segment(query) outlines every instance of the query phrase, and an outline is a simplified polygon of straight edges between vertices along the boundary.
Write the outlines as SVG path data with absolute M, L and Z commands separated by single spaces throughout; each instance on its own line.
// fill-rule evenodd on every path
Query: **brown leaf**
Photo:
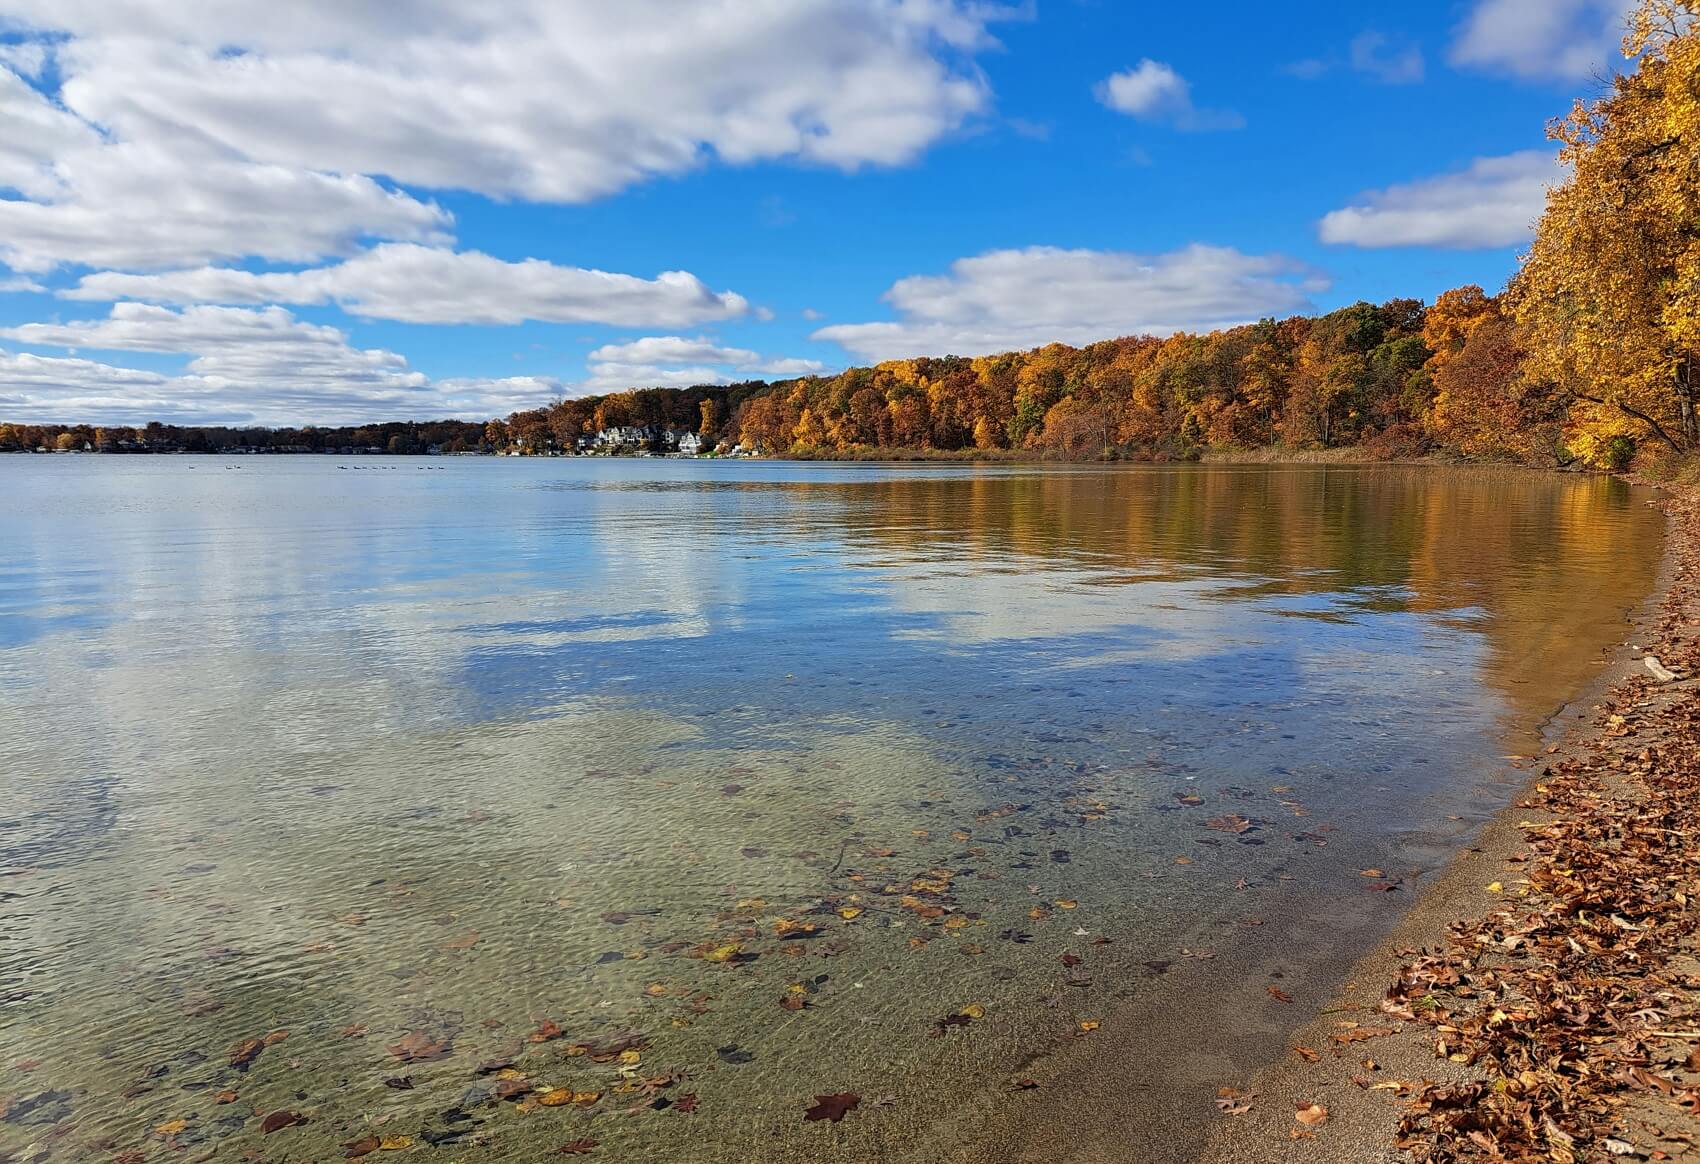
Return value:
M 689 1114 L 695 1111 L 699 1105 L 699 1099 L 696 1093 L 686 1093 L 678 1097 L 674 1104 L 674 1108 L 683 1114 Z
M 1254 827 L 1251 821 L 1244 817 L 1237 814 L 1227 814 L 1206 820 L 1206 827 L 1213 830 L 1235 834 L 1243 834 Z
M 464 950 L 469 949 L 477 945 L 481 939 L 480 934 L 475 931 L 444 943 L 444 948 L 450 950 Z
M 815 1096 L 816 1104 L 805 1111 L 805 1121 L 824 1121 L 839 1122 L 846 1113 L 856 1108 L 860 1102 L 859 1094 L 849 1092 Z
M 403 1036 L 401 1040 L 387 1048 L 390 1053 L 405 1062 L 419 1062 L 439 1059 L 451 1053 L 452 1045 L 450 1038 L 419 1030 Z
M 216 1093 L 214 1098 L 216 1104 L 222 1105 L 234 1102 L 239 1098 L 238 1092 L 233 1089 L 225 1089 Z
M 273 1112 L 264 1118 L 261 1125 L 261 1129 L 264 1134 L 270 1134 L 288 1127 L 305 1124 L 309 1122 L 306 1116 L 298 1112 L 286 1110 L 279 1110 Z
M 598 1141 L 588 1138 L 580 1138 L 564 1145 L 557 1150 L 557 1154 L 566 1155 L 578 1155 L 590 1153 L 597 1145 Z
M 1293 999 L 1278 987 L 1271 985 L 1266 987 L 1266 992 L 1273 1000 L 1286 1004 L 1293 1003 Z
M 1326 1123 L 1329 1117 L 1329 1110 L 1318 1103 L 1298 1104 L 1294 1118 L 1300 1123 L 1310 1127 L 1316 1127 Z
M 533 1085 L 529 1080 L 521 1078 L 498 1079 L 493 1090 L 494 1099 L 503 1100 L 517 1099 L 533 1091 Z
M 1319 1053 L 1310 1047 L 1299 1045 L 1294 1048 L 1295 1052 L 1302 1058 L 1310 1062 L 1315 1062 L 1319 1061 L 1320 1057 Z
M 357 1159 L 378 1150 L 381 1145 L 380 1139 L 374 1135 L 367 1136 L 343 1144 L 345 1159 Z
M 1226 1115 L 1235 1116 L 1244 1114 L 1252 1108 L 1255 1094 L 1250 1092 L 1242 1093 L 1231 1087 L 1224 1086 L 1219 1088 L 1215 1104 Z
M 230 1052 L 229 1061 L 230 1065 L 239 1069 L 244 1069 L 256 1059 L 265 1048 L 266 1044 L 263 1039 L 248 1039 L 236 1045 Z

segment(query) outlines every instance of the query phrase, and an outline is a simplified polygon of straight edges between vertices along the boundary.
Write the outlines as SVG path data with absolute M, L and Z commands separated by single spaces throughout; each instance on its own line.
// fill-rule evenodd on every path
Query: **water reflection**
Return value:
M 212 1148 L 334 1159 L 368 1134 L 459 1146 L 472 1158 L 538 1159 L 581 1137 L 626 1160 L 899 1157 L 941 1107 L 982 1103 L 1008 1069 L 1165 985 L 1180 947 L 1231 948 L 1221 929 L 1249 907 L 1293 932 L 1324 902 L 1339 940 L 1367 942 L 1398 906 L 1363 895 L 1356 870 L 1410 859 L 1414 838 L 1458 837 L 1506 797 L 1493 762 L 1582 684 L 1653 577 L 1661 522 L 1616 481 L 1477 471 L 1294 469 L 1059 470 L 615 462 L 373 462 L 7 457 L 0 601 L 0 745 L 7 759 L 0 819 L 0 1153 L 51 1161 Z M 850 1089 L 869 1103 L 840 1125 L 803 1124 L 812 1095 Z M 309 1122 L 265 1134 L 272 1111 L 299 1111 Z

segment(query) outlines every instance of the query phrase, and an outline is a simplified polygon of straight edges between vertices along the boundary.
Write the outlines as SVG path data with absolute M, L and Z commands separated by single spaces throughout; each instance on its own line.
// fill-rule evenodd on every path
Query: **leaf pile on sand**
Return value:
M 1416 1093 L 1402 1120 L 1398 1145 L 1420 1161 L 1486 1160 L 1563 1162 L 1602 1159 L 1692 1159 L 1700 1150 L 1700 794 L 1700 490 L 1689 490 L 1674 501 L 1676 576 L 1648 648 L 1676 678 L 1661 683 L 1652 667 L 1612 689 L 1601 711 L 1602 721 L 1574 758 L 1554 759 L 1524 807 L 1552 817 L 1522 824 L 1529 852 L 1523 875 L 1496 886 L 1506 903 L 1487 916 L 1453 925 L 1444 951 L 1428 953 L 1406 966 L 1382 1007 L 1392 1014 L 1432 1025 L 1437 1055 L 1472 1068 L 1477 1077 L 1465 1082 L 1429 1083 Z

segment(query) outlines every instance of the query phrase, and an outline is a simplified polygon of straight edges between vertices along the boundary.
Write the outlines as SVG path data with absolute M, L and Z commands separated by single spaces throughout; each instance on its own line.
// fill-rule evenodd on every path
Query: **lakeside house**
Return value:
M 624 425 L 605 428 L 593 434 L 581 437 L 575 443 L 575 450 L 580 453 L 632 451 L 638 450 L 697 455 L 702 451 L 703 443 L 699 434 L 687 429 L 669 427 Z

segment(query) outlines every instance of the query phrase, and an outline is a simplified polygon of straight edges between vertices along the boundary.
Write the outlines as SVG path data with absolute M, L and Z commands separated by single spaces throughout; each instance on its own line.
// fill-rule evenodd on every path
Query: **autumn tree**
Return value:
M 1558 383 L 1581 403 L 1573 416 L 1571 446 L 1592 463 L 1605 463 L 1614 437 L 1652 439 L 1675 449 L 1700 448 L 1700 420 L 1696 414 L 1695 354 L 1700 345 L 1700 142 L 1700 33 L 1695 26 L 1700 0 L 1642 0 L 1623 45 L 1636 67 L 1613 80 L 1610 93 L 1598 101 L 1580 102 L 1550 130 L 1572 174 L 1553 189 L 1519 278 L 1516 315 L 1526 334 L 1532 375 Z

